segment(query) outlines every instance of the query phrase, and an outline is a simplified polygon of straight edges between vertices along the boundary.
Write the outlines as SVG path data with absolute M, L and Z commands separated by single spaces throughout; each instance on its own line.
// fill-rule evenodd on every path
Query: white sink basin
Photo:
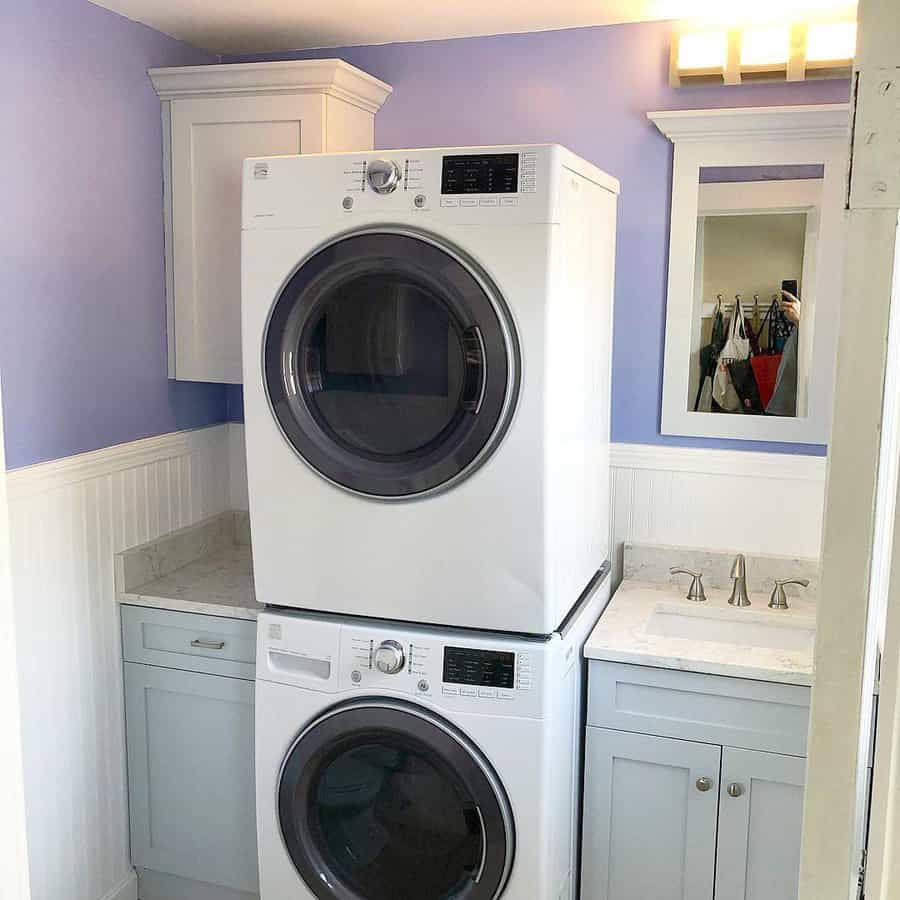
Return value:
M 645 627 L 645 634 L 727 644 L 738 646 L 795 651 L 812 651 L 815 638 L 815 627 L 811 624 L 789 620 L 778 621 L 774 618 L 780 613 L 762 614 L 745 609 L 723 610 L 699 607 L 695 609 L 661 603 L 650 616 Z

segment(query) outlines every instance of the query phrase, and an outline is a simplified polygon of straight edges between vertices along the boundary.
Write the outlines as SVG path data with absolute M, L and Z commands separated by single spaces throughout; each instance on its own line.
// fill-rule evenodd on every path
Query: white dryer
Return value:
M 282 157 L 247 160 L 244 167 L 242 284 L 245 421 L 256 590 L 261 602 L 313 610 L 546 635 L 558 626 L 609 554 L 607 511 L 611 325 L 617 181 L 557 145 Z
M 574 900 L 577 894 L 584 680 L 583 644 L 609 597 L 608 578 L 581 605 L 561 630 L 546 638 L 516 638 L 455 629 L 430 629 L 296 612 L 265 612 L 259 617 L 256 694 L 256 792 L 261 900 Z

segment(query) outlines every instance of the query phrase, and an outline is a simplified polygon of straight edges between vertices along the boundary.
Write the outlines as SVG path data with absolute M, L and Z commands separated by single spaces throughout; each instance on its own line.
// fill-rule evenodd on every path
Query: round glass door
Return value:
M 491 767 L 476 748 L 446 722 L 418 708 L 397 701 L 353 701 L 328 712 L 300 735 L 286 758 L 279 783 L 278 812 L 285 845 L 303 881 L 320 900 L 491 900 L 502 895 L 512 863 L 514 840 L 512 817 L 507 798 Z
M 381 498 L 408 497 L 446 487 L 473 471 L 487 458 L 503 436 L 514 409 L 518 383 L 518 349 L 508 311 L 488 277 L 446 247 L 421 234 L 381 231 L 356 233 L 324 247 L 302 264 L 284 287 L 272 309 L 265 336 L 264 377 L 270 404 L 281 430 L 296 452 L 325 478 L 349 490 Z

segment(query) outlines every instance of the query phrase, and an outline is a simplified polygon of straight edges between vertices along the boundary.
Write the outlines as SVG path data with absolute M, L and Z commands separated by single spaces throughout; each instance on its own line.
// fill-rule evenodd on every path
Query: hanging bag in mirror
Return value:
M 760 354 L 753 356 L 750 362 L 754 373 L 762 409 L 766 409 L 772 397 L 782 356 L 781 352 L 775 349 L 774 340 L 776 330 L 773 326 L 773 321 L 776 315 L 780 313 L 777 300 L 773 300 L 763 320 L 759 333 L 761 342 L 767 323 L 769 327 L 766 349 L 761 350 Z
M 696 412 L 712 412 L 712 396 L 713 380 L 716 370 L 718 357 L 726 341 L 725 328 L 721 295 L 718 295 L 713 315 L 713 321 L 709 343 L 703 346 L 699 351 L 700 369 L 700 380 L 693 410 Z
M 728 364 L 729 373 L 736 392 L 741 400 L 741 411 L 746 414 L 760 415 L 765 411 L 760 395 L 751 359 L 737 360 Z
M 722 410 L 729 412 L 741 412 L 743 405 L 732 381 L 728 364 L 741 360 L 747 360 L 750 355 L 750 344 L 746 331 L 743 308 L 739 297 L 737 296 L 728 330 L 728 339 L 719 355 L 713 383 L 713 398 Z

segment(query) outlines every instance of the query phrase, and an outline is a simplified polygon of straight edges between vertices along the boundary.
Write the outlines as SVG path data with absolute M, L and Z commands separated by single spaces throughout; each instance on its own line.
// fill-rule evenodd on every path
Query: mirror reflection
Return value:
M 688 410 L 694 412 L 791 417 L 805 417 L 815 295 L 815 259 L 824 166 L 707 167 L 700 169 L 698 203 Z

